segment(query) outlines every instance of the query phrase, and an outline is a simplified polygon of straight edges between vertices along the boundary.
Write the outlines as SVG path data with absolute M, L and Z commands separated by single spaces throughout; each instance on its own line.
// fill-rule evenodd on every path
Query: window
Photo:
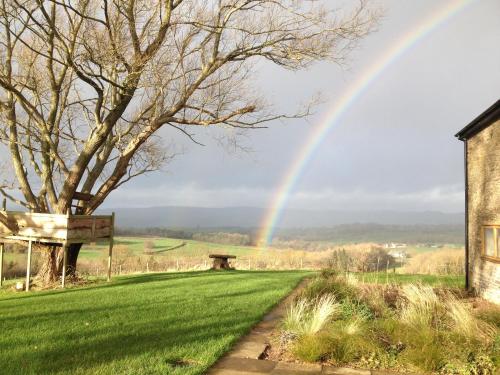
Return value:
M 483 241 L 482 256 L 489 260 L 500 262 L 500 225 L 484 225 L 483 228 Z

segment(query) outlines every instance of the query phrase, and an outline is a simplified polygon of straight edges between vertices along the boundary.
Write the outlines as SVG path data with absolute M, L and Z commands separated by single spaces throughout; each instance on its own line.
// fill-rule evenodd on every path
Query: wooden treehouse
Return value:
M 111 266 L 114 232 L 114 214 L 109 216 L 72 215 L 70 210 L 67 215 L 57 214 L 33 213 L 26 212 L 6 211 L 4 202 L 3 208 L 0 212 L 0 286 L 3 279 L 3 265 L 4 243 L 25 242 L 28 248 L 27 255 L 26 290 L 28 292 L 30 285 L 32 248 L 33 243 L 41 243 L 63 247 L 62 287 L 64 288 L 67 268 L 68 249 L 71 244 L 95 242 L 99 240 L 108 240 L 109 244 L 107 279 L 111 279 Z

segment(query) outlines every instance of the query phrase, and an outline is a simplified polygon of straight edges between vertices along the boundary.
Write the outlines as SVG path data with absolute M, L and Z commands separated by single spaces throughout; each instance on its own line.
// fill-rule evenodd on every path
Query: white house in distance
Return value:
M 486 299 L 496 303 L 500 305 L 500 100 L 499 100 L 463 129 L 456 135 L 464 144 L 465 167 L 466 233 L 465 245 L 466 249 L 466 286 Z

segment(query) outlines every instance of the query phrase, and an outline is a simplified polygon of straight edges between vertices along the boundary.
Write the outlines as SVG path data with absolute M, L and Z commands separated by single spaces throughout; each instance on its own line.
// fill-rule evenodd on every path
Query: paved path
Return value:
M 268 346 L 270 337 L 274 329 L 286 312 L 287 306 L 295 296 L 305 285 L 307 281 L 303 281 L 295 290 L 292 294 L 287 297 L 258 324 L 254 328 L 249 334 L 241 339 L 232 350 L 219 360 L 207 373 L 207 375 L 299 375 L 325 374 L 346 375 L 382 375 L 395 374 L 390 372 L 345 368 L 338 368 L 316 364 L 297 364 L 293 363 L 277 362 L 259 359 L 263 354 Z

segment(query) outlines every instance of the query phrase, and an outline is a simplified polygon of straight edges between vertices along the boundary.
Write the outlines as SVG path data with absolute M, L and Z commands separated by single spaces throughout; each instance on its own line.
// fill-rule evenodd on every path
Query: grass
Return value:
M 381 283 L 398 284 L 417 283 L 435 286 L 458 288 L 465 288 L 465 276 L 461 275 L 431 275 L 409 274 L 401 274 L 390 272 L 389 273 L 381 272 L 378 273 L 375 272 L 371 273 L 356 274 L 358 280 L 368 283 Z
M 153 242 L 154 245 L 152 251 L 160 255 L 178 256 L 187 257 L 191 256 L 193 257 L 202 256 L 210 252 L 218 251 L 241 256 L 257 252 L 257 249 L 253 247 L 211 243 L 201 241 L 164 238 L 130 237 L 117 237 L 115 241 L 115 245 L 125 245 L 131 251 L 133 255 L 142 255 L 145 247 L 145 242 Z M 102 244 L 98 243 L 94 245 L 85 245 L 81 252 L 82 259 L 95 259 L 107 256 L 107 243 Z M 185 243 L 185 246 L 169 251 L 170 248 L 178 246 Z
M 289 293 L 307 273 L 303 272 L 249 272 L 241 271 L 211 272 L 160 273 L 116 278 L 113 282 L 66 290 L 24 293 L 2 292 L 0 296 L 0 327 L 0 353 L 1 373 L 9 374 L 201 374 L 225 352 L 283 297 Z

